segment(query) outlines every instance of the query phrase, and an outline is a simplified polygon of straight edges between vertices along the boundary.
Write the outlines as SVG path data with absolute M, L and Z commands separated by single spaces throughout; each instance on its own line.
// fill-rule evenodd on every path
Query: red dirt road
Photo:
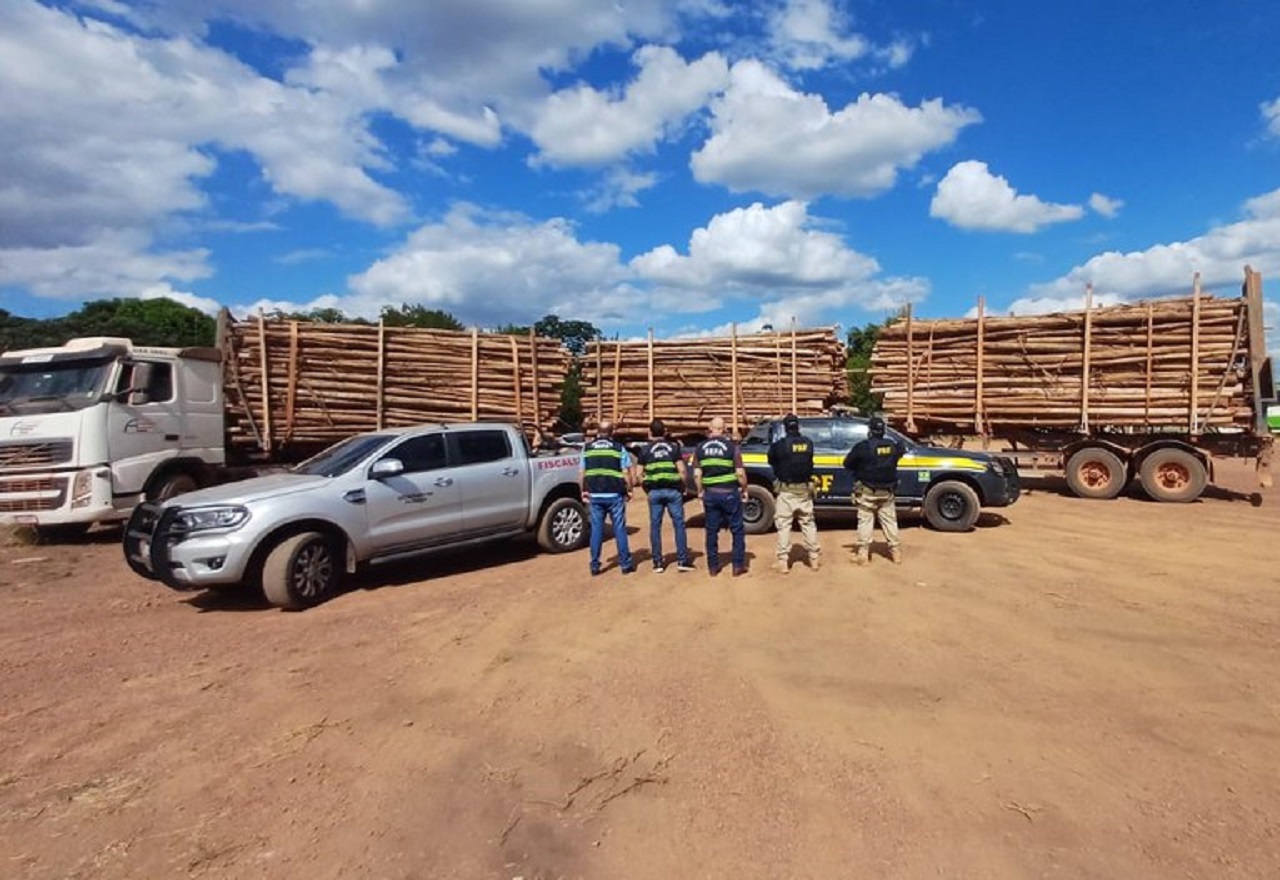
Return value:
M 1189 506 L 1083 501 L 1041 489 L 965 536 L 905 528 L 906 564 L 851 565 L 851 520 L 820 522 L 828 563 L 821 572 L 768 573 L 773 535 L 749 539 L 754 568 L 746 578 L 668 573 L 588 578 L 585 555 L 546 557 L 521 544 L 430 560 L 363 577 L 353 591 L 305 614 L 282 613 L 251 602 L 176 594 L 131 576 L 110 535 L 75 546 L 0 547 L 0 877 L 244 877 L 291 878 L 1277 877 L 1280 867 L 1280 493 L 1270 490 L 1259 508 L 1222 492 Z M 1243 468 L 1219 480 L 1250 492 Z M 630 508 L 633 531 L 645 512 L 639 501 Z

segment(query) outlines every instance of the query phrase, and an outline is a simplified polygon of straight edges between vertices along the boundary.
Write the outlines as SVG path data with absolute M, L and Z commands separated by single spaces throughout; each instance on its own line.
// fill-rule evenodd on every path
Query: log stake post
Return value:
M 290 321 L 289 352 L 286 399 L 285 427 L 283 433 L 283 442 L 288 443 L 293 433 L 298 371 L 299 350 L 298 321 Z
M 912 305 L 909 301 L 906 306 L 907 366 L 907 420 L 906 427 L 908 432 L 914 433 L 917 429 L 914 417 L 914 365 L 913 324 Z
M 261 357 L 261 382 L 263 401 L 263 451 L 268 454 L 272 453 L 273 440 L 271 420 L 270 398 L 269 362 L 264 312 L 260 307 L 258 314 L 258 332 Z
M 535 418 L 540 426 L 544 417 L 542 395 L 542 387 L 540 381 L 540 371 L 538 353 L 538 341 L 535 328 L 531 327 L 529 331 L 529 341 L 531 357 L 531 369 L 535 414 Z
M 1255 434 L 1265 437 L 1269 434 L 1266 412 L 1262 397 L 1264 384 L 1263 370 L 1267 359 L 1265 335 L 1263 320 L 1262 275 L 1246 265 L 1246 278 L 1243 286 L 1244 306 L 1248 313 L 1248 334 L 1250 381 Z
M 515 393 L 516 423 L 520 432 L 525 434 L 525 425 L 523 399 L 522 380 L 520 369 L 519 346 L 518 341 L 515 335 L 510 335 L 509 340 L 512 362 L 512 382 Z M 539 420 L 537 425 L 542 425 Z
M 384 319 L 380 317 L 378 326 L 377 347 L 376 382 L 376 430 L 382 430 L 385 425 L 385 371 L 387 354 L 386 345 L 386 331 Z
M 985 421 L 984 402 L 985 328 L 985 297 L 979 295 L 978 302 L 977 321 L 976 376 L 975 399 L 975 430 L 984 440 L 984 449 L 988 438 Z
M 1150 416 L 1154 361 L 1154 306 L 1149 300 L 1146 305 L 1146 360 L 1145 395 L 1143 421 L 1145 427 L 1150 425 Z
M 623 343 L 619 340 L 615 345 L 615 355 L 613 373 L 613 388 L 611 418 L 617 431 L 619 427 L 620 413 L 621 365 Z
M 655 388 L 654 365 L 654 333 L 652 328 L 648 328 L 647 362 L 648 392 L 648 413 L 650 421 L 656 418 L 655 407 Z
M 797 413 L 798 406 L 797 393 L 797 372 L 798 368 L 797 357 L 797 339 L 796 318 L 792 315 L 791 322 L 791 405 L 790 413 Z
M 471 333 L 471 421 L 477 421 L 479 417 L 479 341 L 478 328 L 473 327 Z
M 1093 294 L 1093 283 L 1089 282 L 1086 288 L 1082 361 L 1081 415 L 1080 422 L 1080 432 L 1086 434 L 1090 431 L 1089 416 L 1089 411 L 1092 328 Z
M 737 327 L 736 322 L 731 324 L 731 406 L 733 427 L 732 429 L 733 435 L 736 439 L 738 430 L 739 416 L 738 376 L 737 341 Z
M 603 403 L 604 385 L 603 362 L 603 354 L 604 342 L 596 342 L 597 366 L 597 395 L 596 420 L 597 426 L 603 418 Z
M 1188 416 L 1189 432 L 1192 438 L 1199 435 L 1198 409 L 1199 364 L 1200 344 L 1201 277 L 1199 271 L 1193 274 L 1193 290 L 1190 335 L 1190 347 L 1189 415 Z

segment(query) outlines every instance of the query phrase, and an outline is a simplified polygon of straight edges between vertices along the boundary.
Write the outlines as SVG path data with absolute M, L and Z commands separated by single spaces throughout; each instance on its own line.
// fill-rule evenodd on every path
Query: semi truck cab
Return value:
M 225 463 L 223 407 L 219 352 L 212 348 L 167 348 L 136 346 L 128 339 L 112 337 L 74 338 L 62 346 L 9 351 L 0 356 L 0 524 L 33 526 L 38 529 L 79 529 L 95 523 L 122 519 L 143 499 L 163 499 L 198 487 L 214 469 Z

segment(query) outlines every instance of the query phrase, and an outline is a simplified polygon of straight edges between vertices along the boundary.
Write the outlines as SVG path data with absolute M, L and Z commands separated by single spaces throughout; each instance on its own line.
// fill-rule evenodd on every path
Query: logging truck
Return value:
M 999 452 L 1015 460 L 1025 476 L 1047 471 L 1063 474 L 1071 491 L 1084 498 L 1116 498 L 1135 478 L 1145 493 L 1156 501 L 1191 502 L 1212 482 L 1214 459 L 1239 456 L 1256 462 L 1260 485 L 1269 486 L 1274 437 L 1267 422 L 1276 395 L 1271 362 L 1266 352 L 1261 275 L 1246 267 L 1241 297 L 1204 296 L 1197 273 L 1189 296 L 1095 308 L 1088 288 L 1084 310 L 1031 317 L 988 317 L 980 300 L 976 318 L 918 321 L 910 313 L 882 330 L 872 354 L 871 388 L 882 397 L 886 419 L 906 433 L 959 447 L 966 441 L 1007 443 Z

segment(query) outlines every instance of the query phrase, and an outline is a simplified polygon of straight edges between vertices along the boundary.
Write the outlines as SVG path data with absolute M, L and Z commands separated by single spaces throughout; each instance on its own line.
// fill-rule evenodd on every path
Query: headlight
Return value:
M 75 476 L 72 486 L 72 509 L 87 506 L 92 500 L 92 491 L 93 469 L 79 471 Z
M 175 531 L 191 532 L 211 530 L 230 530 L 240 527 L 248 520 L 250 515 L 246 507 L 238 506 L 218 506 L 211 507 L 183 509 L 174 520 Z

